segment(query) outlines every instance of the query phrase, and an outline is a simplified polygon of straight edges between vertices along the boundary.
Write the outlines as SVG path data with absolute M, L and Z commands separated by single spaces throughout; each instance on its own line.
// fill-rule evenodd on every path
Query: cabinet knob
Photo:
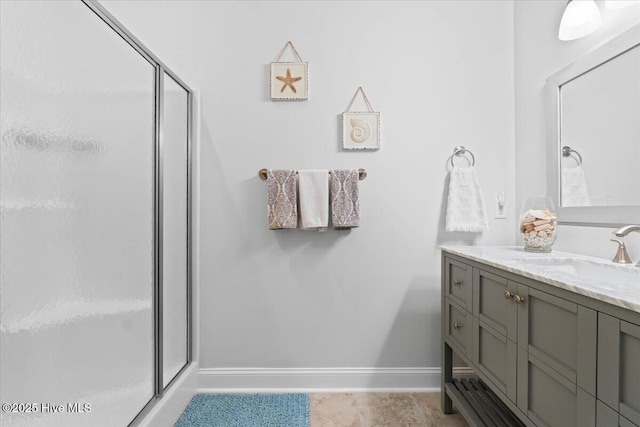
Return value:
M 461 281 L 459 280 L 454 280 L 453 285 L 457 286 L 461 284 Z
M 525 299 L 525 298 L 518 295 L 515 295 L 513 298 L 516 304 L 524 303 Z
M 514 294 L 509 291 L 505 291 L 504 293 L 504 297 L 507 299 L 510 299 L 514 297 Z
M 453 323 L 453 328 L 456 329 L 460 329 L 462 325 L 457 323 Z

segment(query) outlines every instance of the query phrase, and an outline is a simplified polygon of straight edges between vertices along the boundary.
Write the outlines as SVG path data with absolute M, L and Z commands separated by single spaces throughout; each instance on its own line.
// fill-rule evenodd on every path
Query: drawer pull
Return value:
M 453 328 L 456 329 L 460 329 L 462 325 L 457 323 L 453 323 Z
M 454 280 L 453 285 L 456 286 L 460 285 L 461 283 L 462 282 L 458 280 Z
M 510 299 L 514 297 L 514 294 L 509 291 L 505 291 L 504 293 L 504 297 L 507 299 Z
M 515 295 L 513 298 L 516 304 L 524 303 L 525 299 L 525 298 L 518 295 Z

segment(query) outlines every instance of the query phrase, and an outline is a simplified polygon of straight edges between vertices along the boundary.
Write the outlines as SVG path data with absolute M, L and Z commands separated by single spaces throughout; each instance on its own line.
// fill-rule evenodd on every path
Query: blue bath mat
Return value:
M 176 423 L 174 427 L 309 427 L 309 400 L 307 394 L 197 394 L 191 401 Z

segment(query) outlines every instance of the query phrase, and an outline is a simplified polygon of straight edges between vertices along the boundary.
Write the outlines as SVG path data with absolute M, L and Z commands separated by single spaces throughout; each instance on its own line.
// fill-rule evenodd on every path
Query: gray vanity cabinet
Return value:
M 619 422 L 621 427 L 625 423 L 640 425 L 640 326 L 611 316 L 604 313 L 599 313 L 598 338 L 598 382 L 597 380 L 599 406 L 604 404 L 620 416 Z
M 443 387 L 458 406 L 464 405 L 451 386 L 450 348 L 458 352 L 469 365 L 510 410 L 528 426 L 569 427 L 605 427 L 624 426 L 628 420 L 636 422 L 640 413 L 640 327 L 623 326 L 624 322 L 613 323 L 606 335 L 619 336 L 621 352 L 615 354 L 610 350 L 611 361 L 606 363 L 628 369 L 610 378 L 612 392 L 608 400 L 598 397 L 596 386 L 600 387 L 600 378 L 596 379 L 598 355 L 598 311 L 573 301 L 569 293 L 558 293 L 550 286 L 489 266 L 447 254 L 443 258 L 443 318 L 444 358 Z M 454 279 L 468 284 L 471 273 L 471 295 L 465 292 L 455 298 L 451 296 Z M 603 424 L 611 421 L 611 415 L 603 411 L 598 412 L 596 408 L 605 403 L 629 418 L 616 417 L 615 424 Z M 451 323 L 460 323 L 462 318 L 467 326 L 472 321 L 472 338 L 460 333 L 462 329 L 451 329 Z M 443 409 L 449 411 L 448 397 L 443 397 Z M 614 381 L 622 381 L 619 395 L 614 393 L 618 386 Z M 467 313 L 457 301 L 463 297 Z M 472 415 L 470 424 L 480 426 L 492 424 L 474 423 Z
M 494 387 L 505 395 L 531 420 L 537 425 L 543 426 L 586 427 L 595 425 L 595 414 L 597 312 L 479 268 L 473 268 L 473 365 Z

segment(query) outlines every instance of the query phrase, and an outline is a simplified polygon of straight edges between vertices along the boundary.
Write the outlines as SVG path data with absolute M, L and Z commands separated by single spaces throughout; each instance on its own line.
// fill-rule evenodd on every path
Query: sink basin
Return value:
M 579 259 L 565 258 L 538 258 L 534 259 L 522 259 L 522 263 L 530 266 L 541 272 L 553 273 L 555 275 L 566 276 L 564 275 L 576 276 L 585 281 L 592 281 L 613 286 L 628 285 L 634 285 L 640 287 L 640 268 L 630 265 L 623 265 L 602 263 Z

